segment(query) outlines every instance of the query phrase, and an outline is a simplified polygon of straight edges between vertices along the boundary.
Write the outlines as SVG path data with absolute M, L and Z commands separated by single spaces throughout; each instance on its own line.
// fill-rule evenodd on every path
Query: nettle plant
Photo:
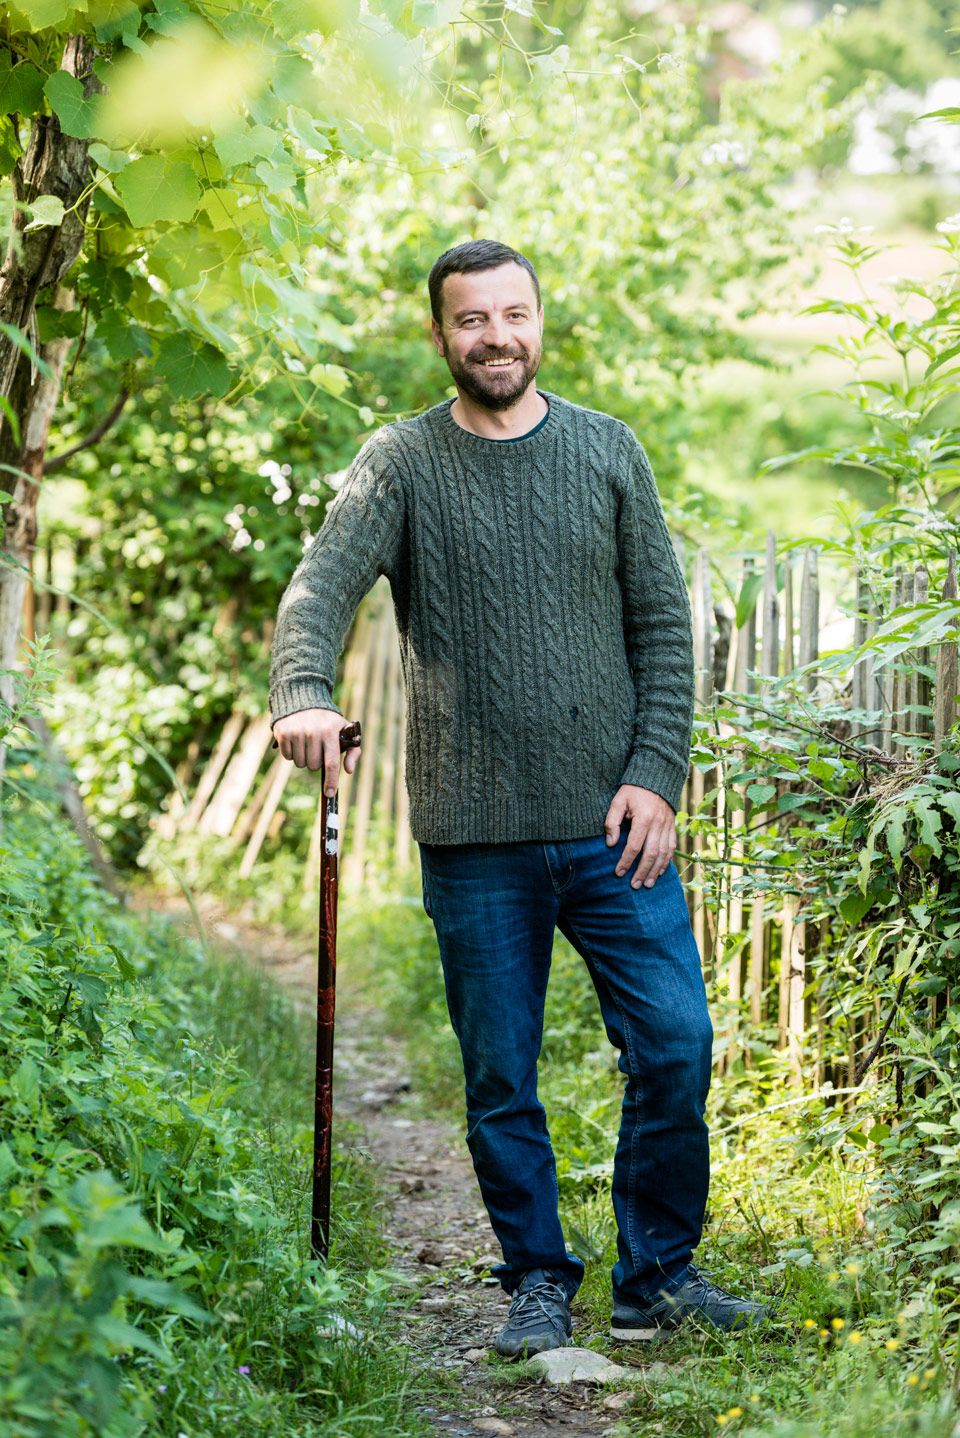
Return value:
M 893 278 L 887 282 L 897 301 L 889 306 L 868 297 L 861 267 L 883 249 L 849 221 L 828 230 L 837 255 L 859 280 L 864 296 L 856 301 L 824 300 L 805 312 L 829 312 L 854 323 L 842 339 L 821 347 L 852 364 L 854 376 L 842 388 L 861 425 L 855 442 L 838 449 L 811 448 L 767 462 L 767 469 L 809 460 L 870 469 L 888 482 L 891 502 L 867 514 L 839 507 L 844 533 L 836 541 L 808 540 L 850 576 L 850 613 L 859 617 L 857 641 L 777 680 L 755 676 L 757 693 L 718 695 L 710 711 L 699 716 L 694 761 L 724 793 L 726 819 L 717 825 L 714 786 L 691 823 L 705 836 L 716 879 L 705 882 L 705 901 L 717 906 L 733 887 L 749 901 L 760 898 L 774 914 L 788 897 L 807 926 L 807 1034 L 815 1038 L 821 1078 L 857 1089 L 870 1068 L 874 1084 L 802 1125 L 801 1144 L 814 1161 L 836 1143 L 879 1147 L 887 1203 L 875 1221 L 896 1233 L 909 1264 L 920 1254 L 940 1255 L 940 1274 L 955 1276 L 954 1247 L 960 1237 L 960 1076 L 957 1060 L 960 1013 L 949 1001 L 960 979 L 960 732 L 949 722 L 958 687 L 955 655 L 960 608 L 953 576 L 959 527 L 953 512 L 960 470 L 957 375 L 960 370 L 960 215 L 938 225 L 942 270 L 934 279 Z M 878 681 L 858 687 L 853 676 L 882 673 L 902 697 L 891 725 Z M 930 588 L 917 603 L 901 577 L 924 567 Z M 809 691 L 808 674 L 817 674 L 816 697 Z

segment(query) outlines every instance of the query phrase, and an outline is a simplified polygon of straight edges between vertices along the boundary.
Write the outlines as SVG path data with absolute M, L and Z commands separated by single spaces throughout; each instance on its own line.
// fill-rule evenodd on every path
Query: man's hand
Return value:
M 327 797 L 332 797 L 336 791 L 339 780 L 341 754 L 339 737 L 341 729 L 349 722 L 338 712 L 323 708 L 312 708 L 293 713 L 278 720 L 272 729 L 282 755 L 299 767 L 306 767 L 315 772 L 324 767 L 324 784 Z M 344 771 L 352 774 L 360 755 L 360 744 L 345 750 L 343 757 Z
M 620 787 L 613 799 L 604 823 L 608 846 L 617 842 L 623 820 L 630 820 L 630 833 L 615 871 L 618 877 L 628 872 L 637 856 L 641 856 L 631 883 L 632 888 L 652 887 L 671 862 L 677 843 L 675 815 L 670 805 L 658 794 L 639 786 L 625 784 Z

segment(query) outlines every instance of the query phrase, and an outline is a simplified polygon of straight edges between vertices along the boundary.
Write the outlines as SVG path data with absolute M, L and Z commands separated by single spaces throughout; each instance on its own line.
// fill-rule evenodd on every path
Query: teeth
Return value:
M 514 363 L 514 358 L 504 360 L 484 361 L 481 363 L 486 367 L 502 367 Z

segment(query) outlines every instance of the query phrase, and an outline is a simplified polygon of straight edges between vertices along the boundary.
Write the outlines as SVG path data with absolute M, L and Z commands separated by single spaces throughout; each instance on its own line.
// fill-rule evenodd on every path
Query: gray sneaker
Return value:
M 731 1295 L 710 1282 L 691 1263 L 686 1281 L 672 1293 L 643 1307 L 614 1303 L 610 1332 L 613 1337 L 622 1341 L 651 1341 L 661 1338 L 674 1329 L 687 1317 L 696 1316 L 723 1330 L 740 1329 L 764 1323 L 769 1318 L 768 1310 L 761 1304 Z
M 541 1352 L 568 1345 L 572 1329 L 568 1295 L 565 1289 L 554 1281 L 554 1276 L 549 1270 L 535 1269 L 525 1273 L 510 1305 L 507 1323 L 497 1335 L 494 1343 L 495 1351 L 502 1356 L 512 1358 L 523 1356 L 530 1357 Z

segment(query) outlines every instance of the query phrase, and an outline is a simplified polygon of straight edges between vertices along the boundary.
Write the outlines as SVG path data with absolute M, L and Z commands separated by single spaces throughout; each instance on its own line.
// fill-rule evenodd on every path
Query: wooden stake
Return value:
M 934 726 L 935 742 L 939 748 L 957 717 L 957 699 L 960 680 L 958 673 L 958 645 L 955 639 L 943 639 L 937 649 L 934 707 Z M 948 564 L 948 571 L 942 592 L 943 600 L 955 600 L 958 596 L 956 553 L 951 551 Z
M 799 632 L 799 665 L 803 667 L 814 662 L 819 657 L 819 596 L 818 551 L 812 546 L 805 549 L 800 597 Z M 803 687 L 809 693 L 814 693 L 817 683 L 816 673 L 812 670 L 804 676 Z

